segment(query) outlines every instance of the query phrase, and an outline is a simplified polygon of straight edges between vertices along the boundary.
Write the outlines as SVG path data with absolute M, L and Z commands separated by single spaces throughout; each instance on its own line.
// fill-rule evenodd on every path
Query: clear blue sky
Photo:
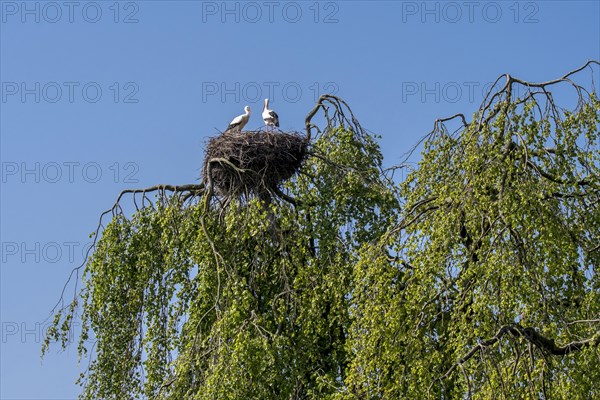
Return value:
M 592 59 L 600 59 L 600 9 L 598 1 L 447 2 L 375 1 L 216 2 L 186 1 L 80 2 L 0 1 L 1 160 L 2 166 L 1 201 L 1 392 L 1 399 L 74 399 L 80 391 L 74 383 L 79 371 L 75 347 L 62 354 L 55 349 L 40 363 L 40 347 L 46 320 L 71 269 L 82 261 L 82 251 L 101 211 L 110 207 L 121 189 L 164 183 L 193 183 L 199 176 L 204 142 L 250 105 L 254 111 L 248 127 L 259 128 L 262 99 L 269 96 L 284 129 L 302 130 L 304 117 L 320 94 L 331 90 L 348 101 L 365 128 L 380 135 L 387 166 L 394 164 L 424 134 L 431 130 L 434 119 L 462 112 L 470 116 L 480 103 L 485 85 L 504 72 L 529 80 L 542 81 L 558 77 Z

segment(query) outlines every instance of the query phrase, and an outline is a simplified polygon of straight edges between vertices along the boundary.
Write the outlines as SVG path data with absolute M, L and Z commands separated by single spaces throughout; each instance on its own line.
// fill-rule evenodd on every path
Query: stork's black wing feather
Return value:
M 279 118 L 276 112 L 274 111 L 270 111 L 269 115 L 270 115 L 272 119 L 275 126 L 278 127 L 279 127 Z
M 239 123 L 233 123 L 235 124 L 230 124 L 225 131 L 226 131 L 226 132 L 235 128 L 239 126 L 241 124 Z

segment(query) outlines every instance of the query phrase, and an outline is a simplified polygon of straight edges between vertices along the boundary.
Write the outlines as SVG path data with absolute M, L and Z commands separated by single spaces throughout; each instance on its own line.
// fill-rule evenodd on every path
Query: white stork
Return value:
M 244 110 L 245 114 L 240 115 L 234 118 L 230 123 L 225 132 L 231 131 L 234 132 L 241 132 L 241 131 L 245 126 L 248 123 L 250 115 L 250 111 L 251 111 L 249 106 L 245 106 Z
M 263 119 L 266 125 L 266 129 L 268 132 L 268 127 L 270 126 L 274 126 L 278 128 L 279 128 L 279 118 L 276 112 L 272 110 L 268 109 L 268 103 L 269 99 L 268 98 L 264 100 L 264 106 L 262 114 Z

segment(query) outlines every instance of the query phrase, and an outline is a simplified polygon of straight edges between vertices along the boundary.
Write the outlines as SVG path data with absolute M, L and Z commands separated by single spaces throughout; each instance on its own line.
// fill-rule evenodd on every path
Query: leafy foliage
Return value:
M 82 356 L 92 349 L 92 362 L 81 378 L 84 399 L 159 398 L 163 399 L 432 398 L 600 398 L 596 382 L 600 381 L 600 283 L 596 270 L 600 256 L 600 168 L 599 143 L 600 101 L 575 85 L 580 102 L 572 111 L 557 109 L 548 92 L 532 90 L 519 99 L 510 90 L 521 81 L 510 79 L 457 134 L 450 134 L 441 122 L 427 138 L 419 165 L 398 185 L 382 169 L 383 160 L 377 143 L 341 110 L 345 103 L 332 96 L 322 96 L 317 107 L 330 100 L 337 108 L 326 129 L 315 138 L 300 174 L 286 184 L 287 195 L 268 203 L 255 199 L 228 202 L 225 207 L 202 191 L 189 200 L 176 191 L 126 217 L 119 207 L 103 231 L 85 267 L 83 290 L 71 305 L 58 311 L 43 350 L 55 339 L 67 347 L 70 325 L 81 308 L 84 329 L 78 348 Z

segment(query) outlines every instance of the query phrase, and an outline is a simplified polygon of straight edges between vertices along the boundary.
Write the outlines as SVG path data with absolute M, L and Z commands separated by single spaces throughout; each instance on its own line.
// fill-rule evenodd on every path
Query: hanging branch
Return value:
M 330 130 L 334 127 L 340 126 L 343 128 L 347 128 L 358 134 L 361 140 L 364 135 L 364 131 L 348 104 L 340 98 L 334 95 L 329 94 L 325 94 L 320 96 L 314 108 L 310 111 L 305 120 L 306 137 L 309 142 L 312 137 L 312 129 L 315 128 L 318 134 L 323 132 L 312 120 L 319 110 L 323 110 L 327 123 L 324 131 Z M 333 109 L 333 114 L 329 114 L 331 106 Z
M 459 368 L 476 354 L 484 351 L 501 340 L 503 336 L 509 335 L 515 338 L 522 338 L 545 353 L 558 356 L 564 356 L 591 346 L 598 346 L 600 343 L 600 331 L 591 337 L 583 340 L 570 342 L 562 346 L 557 346 L 554 339 L 543 336 L 534 327 L 522 327 L 519 325 L 506 325 L 501 327 L 494 336 L 477 344 L 464 356 L 454 363 L 446 373 L 436 380 L 442 381 L 450 376 L 458 366 Z M 435 381 L 430 386 L 431 389 Z
M 199 184 L 174 185 L 164 184 L 157 185 L 142 189 L 126 189 L 121 191 L 112 207 L 104 212 L 100 215 L 98 224 L 96 229 L 93 233 L 93 239 L 91 244 L 87 250 L 82 263 L 78 266 L 73 268 L 64 285 L 59 299 L 55 305 L 51 310 L 50 314 L 54 313 L 60 305 L 61 310 L 65 310 L 64 301 L 64 295 L 70 282 L 75 278 L 74 297 L 74 302 L 77 297 L 77 290 L 80 270 L 85 266 L 90 255 L 95 248 L 101 232 L 104 226 L 102 221 L 107 214 L 112 214 L 113 216 L 123 215 L 123 211 L 120 202 L 123 196 L 127 194 L 132 194 L 136 210 L 139 210 L 136 200 L 136 195 L 142 194 L 142 208 L 146 199 L 151 205 L 151 201 L 145 196 L 149 193 L 158 192 L 160 197 L 163 198 L 166 192 L 183 195 L 182 202 L 183 203 L 192 197 L 201 196 L 205 193 L 205 184 Z
M 572 76 L 588 68 L 593 72 L 592 65 L 600 65 L 600 62 L 595 60 L 589 60 L 582 66 L 569 72 L 560 78 L 544 82 L 530 82 L 514 77 L 509 74 L 499 76 L 486 96 L 480 108 L 480 118 L 479 129 L 488 124 L 498 113 L 504 109 L 500 105 L 502 101 L 499 102 L 492 108 L 495 99 L 502 99 L 508 102 L 512 100 L 513 89 L 515 85 L 520 85 L 527 88 L 527 94 L 526 98 L 534 99 L 536 95 L 542 95 L 546 98 L 549 107 L 548 111 L 558 118 L 559 110 L 555 104 L 551 94 L 547 89 L 550 86 L 554 86 L 562 83 L 566 83 L 572 86 L 578 94 L 578 109 L 584 103 L 583 93 L 590 95 L 589 91 L 580 85 L 571 80 Z M 494 93 L 493 89 L 504 76 L 506 81 L 503 87 Z M 540 91 L 531 91 L 532 88 L 541 89 Z M 483 120 L 484 115 L 489 112 L 488 116 Z
M 596 95 L 573 80 L 574 75 L 585 70 L 596 72 L 600 62 L 593 60 L 559 78 L 544 82 L 528 82 L 507 74 L 499 77 L 484 99 L 474 120 L 468 123 L 461 113 L 435 121 L 433 130 L 422 139 L 409 153 L 407 160 L 420 144 L 438 134 L 446 139 L 449 135 L 445 123 L 451 120 L 461 118 L 462 126 L 457 137 L 453 136 L 446 142 L 450 147 L 449 152 L 459 152 L 465 148 L 459 145 L 469 141 L 489 140 L 481 148 L 499 149 L 484 160 L 493 161 L 495 157 L 503 160 L 508 157 L 520 166 L 519 172 L 535 181 L 541 182 L 542 189 L 538 201 L 554 201 L 559 207 L 566 205 L 585 216 L 588 200 L 593 205 L 598 205 L 599 185 L 596 163 L 586 157 L 573 155 L 578 153 L 589 154 L 594 150 L 589 145 L 574 140 L 572 149 L 566 150 L 557 143 L 554 149 L 548 142 L 561 139 L 557 132 L 546 141 L 528 143 L 512 121 L 524 107 L 532 107 L 533 118 L 542 120 L 541 129 L 548 129 L 552 134 L 552 128 L 568 130 L 570 125 L 564 124 L 563 118 L 574 113 L 561 108 L 549 89 L 565 83 L 577 97 L 575 112 L 580 112 Z M 429 386 L 430 392 L 434 385 L 447 379 L 455 372 L 463 371 L 463 365 L 478 354 L 484 356 L 487 350 L 504 338 L 523 340 L 532 349 L 538 349 L 545 358 L 552 356 L 566 356 L 600 344 L 600 332 L 592 326 L 587 338 L 560 345 L 556 344 L 555 339 L 542 335 L 537 328 L 517 325 L 506 325 L 500 327 L 494 336 L 479 343 L 471 349 L 465 349 L 466 354 L 459 359 L 441 376 L 436 378 Z M 435 193 L 425 192 L 420 198 L 416 198 L 407 204 L 400 220 L 387 234 L 400 236 L 408 227 L 417 226 L 427 214 L 462 207 L 462 194 L 454 198 L 435 197 Z M 572 237 L 587 255 L 599 249 L 597 237 Z M 490 184 L 490 198 L 498 198 L 511 187 L 506 183 L 508 173 L 506 168 L 497 186 Z M 460 236 L 466 249 L 471 248 L 475 237 L 461 226 Z M 498 237 L 506 230 L 514 237 L 519 235 L 503 218 L 502 221 L 505 226 Z M 479 232 L 483 238 L 489 233 L 489 225 L 484 218 Z M 570 322 L 565 325 L 579 323 L 598 323 L 597 319 Z M 464 182 L 462 187 L 468 196 L 471 182 Z M 515 95 L 518 88 L 525 88 L 525 94 L 519 97 Z M 488 127 L 496 136 L 483 134 Z M 523 252 L 522 239 L 515 245 Z M 462 160 L 462 154 L 455 153 L 457 160 Z M 498 83 L 504 79 L 505 83 L 498 89 Z M 525 260 L 522 254 L 518 254 L 521 260 Z M 470 384 L 465 374 L 466 385 Z M 477 252 L 469 252 L 477 257 Z
M 478 112 L 479 118 L 477 129 L 473 131 L 471 135 L 478 133 L 502 112 L 506 112 L 511 101 L 518 105 L 530 100 L 534 102 L 538 109 L 541 117 L 551 115 L 555 122 L 560 121 L 560 111 L 548 89 L 550 87 L 565 83 L 569 85 L 576 91 L 578 98 L 577 108 L 581 107 L 584 102 L 584 95 L 592 96 L 589 91 L 572 80 L 572 76 L 586 69 L 593 71 L 592 66 L 600 66 L 600 62 L 595 60 L 589 60 L 582 66 L 571 71 L 560 78 L 544 82 L 530 82 L 505 74 L 498 77 L 485 97 Z M 544 148 L 542 152 L 537 149 L 527 149 L 509 139 L 505 145 L 505 155 L 516 149 L 521 150 L 526 158 L 525 165 L 540 176 L 557 184 L 569 184 L 574 183 L 580 186 L 590 186 L 597 190 L 597 184 L 591 177 L 580 179 L 575 182 L 568 182 L 543 170 L 526 156 L 530 154 L 538 157 L 545 156 L 557 156 L 556 150 L 551 148 Z M 433 130 L 421 138 L 417 144 L 409 150 L 402 162 L 402 166 L 409 159 L 417 148 L 424 142 L 437 134 L 448 135 L 448 130 L 445 123 L 458 118 L 462 124 L 455 133 L 460 132 L 465 132 L 470 125 L 463 114 L 456 114 L 446 118 L 437 119 L 434 123 Z M 422 210 L 422 206 L 435 199 L 423 199 L 409 208 L 403 220 L 396 226 L 395 231 L 402 230 L 418 221 L 420 216 L 437 207 L 429 205 L 426 210 Z M 520 100 L 511 99 L 517 85 L 527 89 L 526 95 Z M 541 95 L 546 102 L 545 111 L 540 108 L 537 99 Z M 499 90 L 493 90 L 503 78 L 507 79 L 505 83 Z M 562 198 L 573 197 L 572 193 L 568 195 L 563 194 Z M 409 214 L 414 214 L 414 218 L 409 218 Z M 308 119 L 307 120 L 307 131 L 309 130 Z M 553 197 L 561 198 L 561 195 Z

